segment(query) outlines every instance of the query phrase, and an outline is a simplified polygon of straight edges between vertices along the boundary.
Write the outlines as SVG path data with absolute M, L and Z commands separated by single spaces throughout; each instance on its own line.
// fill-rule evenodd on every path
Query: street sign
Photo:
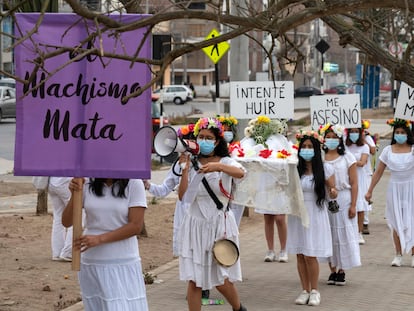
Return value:
M 215 65 L 221 58 L 229 49 L 231 45 L 226 41 L 224 41 L 210 46 L 208 46 L 202 49 L 205 53 L 211 60 Z M 204 38 L 207 40 L 220 36 L 220 34 L 216 29 L 212 29 L 212 31 Z

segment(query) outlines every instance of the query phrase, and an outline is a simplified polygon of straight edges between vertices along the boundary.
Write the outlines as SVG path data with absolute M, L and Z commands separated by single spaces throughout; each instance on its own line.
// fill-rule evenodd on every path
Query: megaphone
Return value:
M 182 153 L 187 151 L 194 155 L 199 155 L 199 145 L 195 141 L 187 140 L 180 138 L 177 134 L 174 128 L 167 126 L 162 126 L 157 132 L 154 137 L 153 144 L 154 150 L 159 156 L 163 157 L 167 157 L 175 152 Z

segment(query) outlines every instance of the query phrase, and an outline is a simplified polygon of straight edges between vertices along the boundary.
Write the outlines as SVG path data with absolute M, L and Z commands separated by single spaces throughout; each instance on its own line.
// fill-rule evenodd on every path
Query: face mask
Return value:
M 310 161 L 314 156 L 314 149 L 309 149 L 305 148 L 307 149 L 301 149 L 299 153 L 299 156 L 303 158 L 306 161 Z
M 228 143 L 229 143 L 233 140 L 234 136 L 233 132 L 231 131 L 224 131 L 224 140 Z
M 356 143 L 359 138 L 359 133 L 350 133 L 349 136 L 350 140 L 354 143 Z
M 405 134 L 395 134 L 394 137 L 395 141 L 399 144 L 404 144 L 407 140 L 407 135 Z
M 203 155 L 207 155 L 211 154 L 214 150 L 215 148 L 215 144 L 214 146 L 215 141 L 201 139 L 197 139 L 197 142 L 200 148 L 200 153 Z
M 339 139 L 333 138 L 327 138 L 325 141 L 325 146 L 330 150 L 335 150 L 339 145 Z

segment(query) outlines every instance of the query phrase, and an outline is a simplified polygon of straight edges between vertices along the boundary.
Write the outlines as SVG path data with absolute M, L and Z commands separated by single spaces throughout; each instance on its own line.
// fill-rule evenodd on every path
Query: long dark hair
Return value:
M 394 144 L 396 144 L 396 141 L 394 137 L 395 133 L 395 131 L 397 128 L 401 128 L 406 132 L 407 136 L 407 144 L 412 145 L 414 144 L 414 139 L 413 134 L 410 128 L 404 125 L 396 125 L 398 126 L 394 126 L 393 132 L 392 134 L 391 145 Z
M 321 153 L 321 147 L 319 141 L 313 137 L 305 136 L 300 140 L 298 153 L 302 149 L 303 143 L 308 139 L 310 140 L 313 146 L 314 152 L 314 156 L 311 161 L 312 167 L 313 176 L 314 184 L 314 191 L 317 197 L 316 202 L 318 206 L 323 207 L 322 203 L 324 202 L 326 197 L 325 178 L 324 168 Z M 298 156 L 299 161 L 297 166 L 299 175 L 301 177 L 305 174 L 306 170 L 306 161 L 302 157 Z
M 220 130 L 217 128 L 212 127 L 212 128 L 207 129 L 209 130 L 213 133 L 218 143 L 215 148 L 214 151 L 214 153 L 216 156 L 223 157 L 229 156 L 228 144 L 227 143 L 221 135 L 220 137 Z
M 358 128 L 359 136 L 358 140 L 354 143 L 358 146 L 363 146 L 365 144 L 363 136 L 363 132 L 362 128 Z M 350 128 L 348 128 L 347 131 L 347 135 L 346 140 L 345 142 L 346 146 L 351 146 L 353 143 L 350 138 Z
M 112 179 L 113 184 L 112 185 L 111 192 L 114 197 L 124 198 L 126 197 L 125 190 L 128 184 L 129 180 L 130 179 Z M 97 196 L 100 197 L 104 196 L 103 195 L 103 189 L 105 185 L 105 181 L 107 181 L 107 178 L 91 178 L 89 184 L 89 190 Z

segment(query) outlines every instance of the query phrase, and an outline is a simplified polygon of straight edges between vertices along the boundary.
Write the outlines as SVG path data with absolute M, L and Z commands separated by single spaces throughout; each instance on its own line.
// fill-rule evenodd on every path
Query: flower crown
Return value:
M 223 137 L 223 126 L 221 122 L 218 119 L 214 118 L 210 118 L 204 117 L 206 118 L 200 118 L 196 123 L 194 127 L 194 135 L 197 137 L 201 129 L 210 129 L 215 128 L 219 130 L 219 136 Z
M 226 117 L 224 116 L 219 116 L 219 114 L 216 118 L 224 125 L 227 125 L 228 127 L 232 127 L 237 125 L 238 124 L 238 120 L 235 117 L 231 116 Z
M 400 126 L 404 126 L 408 128 L 411 128 L 411 121 L 402 119 L 395 118 L 397 119 L 388 119 L 386 123 L 392 127 Z
M 369 128 L 371 123 L 370 122 L 369 120 L 362 120 L 361 125 L 362 129 L 363 129 L 365 130 Z
M 324 137 L 320 135 L 319 134 L 317 131 L 309 130 L 299 130 L 296 134 L 296 139 L 298 142 L 304 139 L 312 137 L 317 140 L 322 144 L 324 143 Z
M 334 125 L 332 125 L 329 123 L 328 123 L 324 126 L 320 126 L 319 130 L 318 131 L 321 136 L 325 136 L 328 132 L 333 132 L 340 138 L 342 138 L 344 131 L 344 127 L 338 124 Z
M 184 136 L 186 136 L 194 132 L 194 129 L 195 125 L 191 123 L 190 124 L 180 127 L 177 131 L 177 135 L 182 138 Z

